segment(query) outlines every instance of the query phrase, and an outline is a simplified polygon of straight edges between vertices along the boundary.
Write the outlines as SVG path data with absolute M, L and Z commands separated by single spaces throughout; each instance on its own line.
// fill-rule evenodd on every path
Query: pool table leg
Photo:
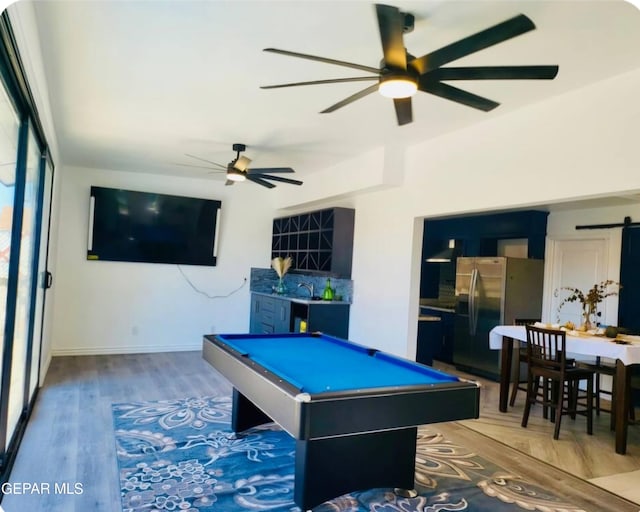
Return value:
M 380 487 L 388 487 L 410 490 L 414 488 L 417 427 L 336 437 L 307 440 L 296 440 L 294 502 L 305 511 L 326 501 L 350 492 Z
M 235 388 L 233 388 L 232 403 L 232 430 L 235 432 L 241 432 L 253 427 L 263 424 L 273 422 L 273 420 L 261 410 L 252 402 L 242 394 Z

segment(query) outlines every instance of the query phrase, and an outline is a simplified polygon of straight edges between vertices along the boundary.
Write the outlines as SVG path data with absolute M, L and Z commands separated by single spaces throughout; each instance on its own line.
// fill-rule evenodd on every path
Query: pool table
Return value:
M 202 357 L 233 384 L 232 430 L 239 432 L 266 422 L 275 421 L 296 440 L 295 459 L 294 502 L 305 510 L 348 492 L 379 487 L 392 487 L 411 494 L 414 486 L 417 425 L 474 418 L 479 416 L 479 385 L 420 364 L 345 340 L 317 333 L 291 334 L 250 334 L 204 335 Z

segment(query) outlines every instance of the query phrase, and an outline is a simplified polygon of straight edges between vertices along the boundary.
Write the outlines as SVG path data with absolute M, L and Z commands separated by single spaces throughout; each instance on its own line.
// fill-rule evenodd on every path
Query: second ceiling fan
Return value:
M 379 68 L 268 47 L 264 51 L 356 69 L 374 74 L 369 76 L 330 79 L 262 86 L 263 89 L 363 81 L 378 82 L 325 109 L 320 113 L 329 113 L 339 109 L 378 90 L 383 95 L 393 99 L 398 125 L 404 125 L 413 122 L 411 96 L 417 91 L 422 91 L 484 111 L 489 111 L 497 107 L 499 103 L 445 83 L 443 81 L 467 80 L 542 79 L 554 79 L 558 71 L 558 65 L 488 66 L 442 67 L 443 65 L 535 29 L 535 25 L 527 16 L 520 14 L 503 22 L 417 58 L 404 49 L 403 33 L 413 31 L 414 17 L 410 14 L 401 12 L 398 8 L 389 5 L 375 4 L 383 55 Z
M 288 167 L 266 168 L 249 168 L 251 160 L 239 153 L 246 151 L 246 144 L 236 143 L 232 147 L 233 151 L 236 151 L 236 157 L 227 166 L 190 154 L 185 155 L 209 164 L 206 168 L 213 166 L 219 168 L 211 172 L 216 173 L 226 173 L 227 180 L 225 185 L 232 185 L 236 182 L 248 180 L 268 188 L 273 188 L 277 186 L 269 181 L 274 181 L 296 185 L 303 185 L 302 181 L 272 175 L 282 173 L 295 173 L 293 169 Z M 189 166 L 192 167 L 204 167 L 202 166 Z

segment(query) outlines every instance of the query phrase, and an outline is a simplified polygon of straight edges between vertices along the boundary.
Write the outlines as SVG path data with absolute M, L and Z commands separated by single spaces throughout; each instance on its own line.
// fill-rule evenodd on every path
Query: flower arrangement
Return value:
M 292 265 L 292 257 L 281 258 L 283 257 L 277 257 L 272 259 L 271 266 L 276 272 L 279 278 L 282 279 L 286 274 Z
M 285 293 L 285 289 L 283 279 L 286 274 L 292 265 L 292 257 L 281 258 L 283 257 L 277 257 L 272 259 L 271 264 L 272 267 L 275 271 L 279 279 L 278 284 L 275 289 L 276 293 L 281 294 Z
M 554 296 L 558 297 L 560 290 L 566 290 L 572 292 L 558 305 L 558 313 L 565 304 L 569 302 L 579 302 L 582 306 L 584 325 L 587 329 L 591 328 L 592 318 L 595 322 L 595 316 L 601 315 L 597 310 L 597 306 L 606 298 L 617 294 L 620 287 L 619 283 L 612 280 L 606 280 L 594 285 L 586 294 L 579 289 L 568 287 L 562 287 L 554 291 Z M 610 286 L 617 286 L 618 290 L 610 290 Z

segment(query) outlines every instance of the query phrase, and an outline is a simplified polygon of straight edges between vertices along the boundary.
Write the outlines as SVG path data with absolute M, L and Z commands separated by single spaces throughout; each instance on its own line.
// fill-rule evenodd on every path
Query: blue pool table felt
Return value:
M 313 394 L 320 393 L 374 388 L 419 385 L 432 385 L 449 382 L 458 382 L 459 378 L 422 365 L 378 351 L 371 351 L 367 347 L 324 335 L 316 336 L 285 335 L 281 336 L 220 335 L 216 337 L 239 352 L 304 392 Z

